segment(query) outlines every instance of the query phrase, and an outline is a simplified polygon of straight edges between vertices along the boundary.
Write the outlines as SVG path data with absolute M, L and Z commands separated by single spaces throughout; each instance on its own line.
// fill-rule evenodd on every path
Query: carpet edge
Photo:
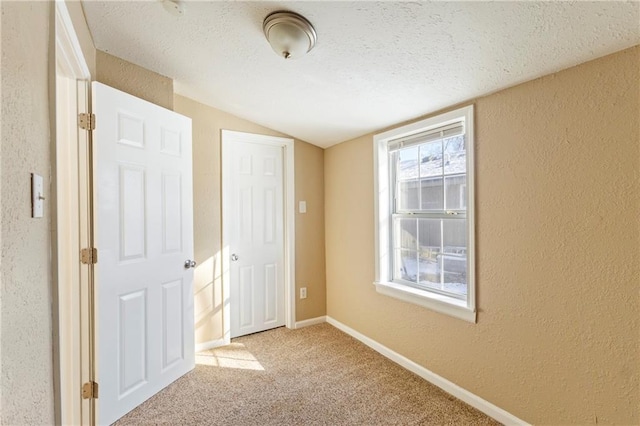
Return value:
M 528 423 L 499 407 L 420 365 L 376 341 L 370 338 L 329 316 L 326 316 L 326 322 L 358 340 L 395 363 L 412 372 L 436 386 L 494 419 L 506 425 L 530 426 Z

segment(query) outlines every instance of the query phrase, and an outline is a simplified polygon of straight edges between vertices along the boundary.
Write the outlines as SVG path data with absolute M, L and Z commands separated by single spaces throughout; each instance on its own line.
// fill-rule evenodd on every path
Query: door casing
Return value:
M 231 215 L 227 195 L 230 189 L 229 178 L 230 151 L 224 147 L 235 142 L 243 142 L 283 147 L 284 183 L 284 273 L 285 295 L 285 326 L 290 329 L 295 329 L 295 228 L 294 143 L 294 139 L 226 130 L 222 130 L 221 144 L 222 150 L 222 268 L 223 313 L 224 345 L 229 344 L 231 337 L 231 316 L 229 299 L 230 293 L 230 257 L 229 242 Z
M 54 395 L 56 419 L 56 424 L 94 424 L 95 400 L 82 398 L 82 384 L 93 379 L 93 360 L 91 354 L 92 329 L 91 308 L 92 265 L 83 265 L 80 261 L 80 249 L 91 246 L 92 235 L 91 204 L 91 161 L 89 132 L 78 128 L 77 122 L 79 113 L 89 113 L 89 84 L 91 76 L 68 11 L 64 1 L 55 1 L 55 128 L 52 132 L 55 136 L 53 150 L 55 158 L 52 164 L 54 181 L 52 185 L 52 219 L 56 224 L 52 242 L 52 249 L 54 312 Z

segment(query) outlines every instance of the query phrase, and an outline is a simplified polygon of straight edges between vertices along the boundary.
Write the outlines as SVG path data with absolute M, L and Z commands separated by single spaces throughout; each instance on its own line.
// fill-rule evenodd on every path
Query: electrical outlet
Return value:
M 302 287 L 301 289 L 300 287 L 300 299 L 306 299 L 307 297 L 307 289 L 306 287 Z

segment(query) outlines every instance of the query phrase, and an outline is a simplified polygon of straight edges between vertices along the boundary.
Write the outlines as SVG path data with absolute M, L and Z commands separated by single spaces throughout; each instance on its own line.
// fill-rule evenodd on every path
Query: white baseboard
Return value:
M 322 317 L 318 317 L 305 320 L 296 322 L 295 325 L 295 329 L 297 329 L 313 325 L 324 323 L 328 320 L 326 316 L 320 316 Z
M 199 343 L 195 345 L 195 352 L 196 354 L 202 351 L 208 350 L 213 348 L 227 345 L 228 343 L 225 342 L 225 339 L 218 339 L 214 340 L 208 341 L 201 343 Z
M 329 316 L 327 316 L 325 321 L 360 341 L 389 359 L 433 384 L 498 421 L 506 425 L 528 425 L 528 423 L 487 401 L 420 365 L 372 339 L 362 334 Z

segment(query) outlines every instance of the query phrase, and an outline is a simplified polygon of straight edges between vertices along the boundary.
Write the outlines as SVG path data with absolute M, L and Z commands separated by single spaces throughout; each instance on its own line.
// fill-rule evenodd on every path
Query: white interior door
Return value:
M 191 119 L 99 83 L 93 82 L 92 99 L 96 122 L 93 139 L 95 172 L 95 245 L 99 252 L 96 273 L 97 338 L 98 424 L 110 424 L 187 372 L 194 368 L 193 269 L 185 267 L 185 261 L 193 259 L 193 240 Z
M 236 337 L 285 325 L 284 216 L 284 189 L 283 146 L 236 141 L 225 141 L 224 178 L 229 191 L 224 200 L 225 208 L 224 219 L 227 223 L 230 261 L 229 265 L 230 281 L 231 337 Z

